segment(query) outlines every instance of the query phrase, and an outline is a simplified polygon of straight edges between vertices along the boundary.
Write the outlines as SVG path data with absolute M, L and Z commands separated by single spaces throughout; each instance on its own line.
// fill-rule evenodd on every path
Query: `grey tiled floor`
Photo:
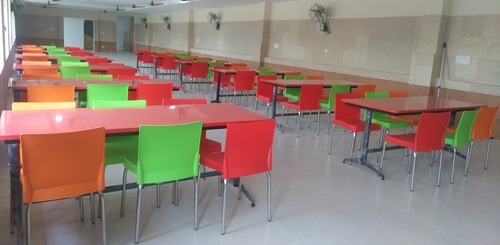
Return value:
M 329 136 L 325 134 L 324 122 L 326 118 L 322 118 L 322 134 L 316 136 L 316 125 L 302 129 L 300 139 L 295 138 L 293 119 L 283 133 L 276 132 L 273 156 L 272 222 L 266 222 L 266 181 L 265 174 L 244 178 L 244 183 L 256 200 L 256 207 L 251 207 L 247 199 L 237 200 L 235 187 L 228 190 L 226 234 L 220 235 L 221 198 L 217 196 L 216 178 L 209 178 L 202 181 L 200 195 L 200 228 L 193 231 L 193 181 L 182 182 L 180 186 L 180 204 L 176 207 L 170 203 L 171 184 L 162 187 L 162 207 L 155 208 L 154 189 L 147 188 L 143 197 L 141 244 L 356 244 L 500 244 L 500 142 L 493 141 L 489 169 L 482 169 L 486 142 L 478 142 L 473 153 L 471 170 L 466 178 L 461 175 L 464 161 L 459 159 L 454 183 L 450 184 L 451 153 L 445 153 L 441 186 L 436 188 L 437 165 L 429 166 L 429 154 L 422 154 L 416 170 L 415 192 L 409 192 L 410 176 L 402 162 L 404 150 L 390 151 L 387 156 L 384 169 L 386 180 L 381 180 L 364 166 L 343 164 L 342 159 L 348 155 L 351 136 L 337 128 L 332 156 L 327 154 Z M 33 205 L 33 244 L 99 244 L 101 226 L 99 222 L 91 224 L 88 216 L 85 222 L 79 222 L 77 201 L 69 200 Z M 108 244 L 134 244 L 135 190 L 128 190 L 125 218 L 119 216 L 120 192 L 106 193 Z M 9 234 L 9 178 L 5 146 L 1 144 L 0 184 L 0 244 L 16 244 L 16 236 Z M 106 169 L 106 184 L 116 184 L 120 182 L 122 170 L 121 166 L 111 166 Z M 104 55 L 135 65 L 134 55 L 127 53 Z M 224 130 L 215 130 L 208 133 L 208 137 L 224 142 Z M 208 94 L 195 92 L 189 93 L 176 92 L 175 97 L 204 97 Z M 258 113 L 265 114 L 265 106 L 259 106 Z M 376 162 L 374 154 L 370 161 Z

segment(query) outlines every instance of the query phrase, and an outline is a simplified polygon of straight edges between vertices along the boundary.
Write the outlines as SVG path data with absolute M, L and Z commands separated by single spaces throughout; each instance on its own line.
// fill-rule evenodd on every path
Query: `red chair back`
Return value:
M 111 68 L 107 68 L 107 74 L 110 74 L 114 77 L 112 78 L 117 78 L 118 75 L 135 75 L 136 71 L 136 69 L 131 67 L 126 68 L 126 67 L 121 68 L 119 67 L 109 67 Z
M 208 63 L 206 62 L 192 62 L 191 67 L 191 71 L 189 75 L 190 77 L 195 78 L 206 78 L 208 73 Z
M 265 121 L 242 123 L 229 123 L 227 127 L 226 138 L 226 143 L 224 152 L 223 171 L 223 178 L 227 179 L 251 175 L 268 171 L 272 169 L 272 149 L 275 126 L 275 120 L 265 120 Z
M 253 90 L 255 81 L 255 71 L 253 70 L 236 70 L 234 81 L 236 90 Z
M 173 84 L 169 83 L 157 84 L 151 84 L 141 83 L 136 85 L 136 100 L 146 100 L 147 106 L 154 105 L 163 105 L 163 99 L 170 99 L 172 96 Z
M 260 75 L 258 76 L 257 77 L 257 83 L 256 96 L 260 96 L 268 98 L 273 98 L 274 95 L 273 86 L 264 82 L 264 80 L 276 80 L 278 76 L 274 75 Z
M 301 86 L 301 87 L 298 104 L 299 104 L 299 109 L 302 110 L 319 110 L 320 108 L 320 104 L 321 98 L 323 91 L 323 85 L 321 84 L 305 84 Z
M 90 64 L 88 65 L 101 65 L 101 63 L 104 63 L 105 66 L 107 62 L 108 63 L 109 63 L 108 60 L 109 62 L 108 58 L 104 57 L 88 57 L 84 60 Z
M 344 99 L 356 99 L 361 98 L 360 94 L 358 93 L 336 93 L 335 96 L 335 106 L 336 106 L 333 120 L 346 120 L 359 120 L 360 118 L 360 109 L 361 108 L 348 105 L 344 102 L 341 101 Z
M 231 79 L 231 75 L 227 74 L 220 74 L 221 78 L 220 76 L 221 87 L 227 87 L 227 85 L 230 81 Z M 215 72 L 214 71 L 213 82 L 214 85 L 217 84 L 217 81 L 219 74 Z M 220 69 L 230 70 L 232 68 L 229 66 L 218 66 L 213 68 Z
M 118 74 L 120 75 L 117 75 L 116 79 L 119 80 L 132 80 L 136 79 L 141 80 L 148 80 L 151 78 L 147 75 L 124 75 Z
M 439 113 L 422 113 L 421 116 L 417 131 L 416 130 L 414 149 L 412 149 L 416 152 L 425 151 L 433 151 L 441 149 L 444 147 L 444 139 L 446 131 L 447 126 L 450 120 L 451 112 L 443 112 Z

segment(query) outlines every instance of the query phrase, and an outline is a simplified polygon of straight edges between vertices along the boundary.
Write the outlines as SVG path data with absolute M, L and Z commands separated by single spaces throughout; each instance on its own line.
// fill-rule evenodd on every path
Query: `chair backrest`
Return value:
M 227 74 L 220 74 L 220 80 L 221 84 L 225 84 L 229 83 L 231 79 L 231 75 Z M 221 66 L 219 67 L 215 67 L 218 69 L 223 69 L 228 70 L 232 68 L 229 66 Z M 216 76 L 214 71 L 213 82 L 215 85 L 217 82 L 218 76 L 217 74 Z
M 81 61 L 80 57 L 70 56 L 60 56 L 58 57 L 57 58 L 57 64 L 62 64 L 64 62 L 79 62 Z
M 469 144 L 471 140 L 472 129 L 478 110 L 476 109 L 477 110 L 463 111 L 457 126 L 456 131 L 454 137 L 454 146 L 457 147 L 465 146 Z
M 389 98 L 400 97 L 407 97 L 409 96 L 409 92 L 406 90 L 392 90 L 394 91 L 390 91 L 388 92 L 388 96 Z
M 301 72 L 299 71 L 288 71 L 286 72 L 285 73 L 285 78 L 286 80 L 286 76 L 300 76 L 301 74 Z
M 276 80 L 278 76 L 274 75 L 260 75 L 258 76 L 257 77 L 257 84 L 256 95 L 261 96 L 268 98 L 273 98 L 274 94 L 273 88 L 274 89 L 273 85 L 265 83 L 264 84 L 264 80 Z
M 324 80 L 324 76 L 320 75 L 308 75 L 304 78 L 307 80 Z
M 258 74 L 259 76 L 268 75 L 276 75 L 277 72 L 273 70 L 258 70 Z
M 237 90 L 252 90 L 254 89 L 255 77 L 255 71 L 253 70 L 236 70 L 235 77 L 234 75 L 234 80 L 235 86 Z
M 84 60 L 90 64 L 88 65 L 100 65 L 102 63 L 108 63 L 108 58 L 104 57 L 88 57 Z
M 345 85 L 335 84 L 334 86 L 333 84 L 330 90 L 328 102 L 328 107 L 330 110 L 334 110 L 335 108 L 335 94 L 338 93 L 349 93 L 351 89 L 351 86 L 349 85 Z
M 23 69 L 23 74 L 59 74 L 59 68 L 50 66 L 51 67 L 28 67 Z
M 65 66 L 78 67 L 88 67 L 90 66 L 88 62 L 76 61 L 62 61 L 61 63 L 61 67 Z
M 50 66 L 52 65 L 51 61 L 38 61 L 26 60 L 22 60 L 22 64 L 23 66 L 26 65 L 43 66 Z
M 446 131 L 446 128 L 450 120 L 451 112 L 441 112 L 439 113 L 422 113 L 420 118 L 418 127 L 416 132 L 414 146 L 416 151 L 433 151 L 441 149 L 444 147 L 444 139 Z
M 320 102 L 323 90 L 323 85 L 321 84 L 303 84 L 301 87 L 299 98 L 298 102 L 300 110 L 316 110 L 320 108 Z
M 48 56 L 44 54 L 39 54 L 41 55 L 35 54 L 23 54 L 23 61 L 48 61 Z
M 70 102 L 74 101 L 75 89 L 75 85 L 27 85 L 27 101 L 30 102 Z
M 149 75 L 124 75 L 120 74 L 116 76 L 117 81 L 118 80 L 148 80 L 150 79 Z
M 144 100 L 119 100 L 115 101 L 109 100 L 94 100 L 91 105 L 92 110 L 93 109 L 101 109 L 122 108 L 142 108 L 146 107 L 146 101 Z
M 199 98 L 183 99 L 176 99 L 170 98 L 172 99 L 163 99 L 162 101 L 162 105 L 164 106 L 183 105 L 187 105 L 206 104 L 207 102 L 207 100 L 203 98 Z
M 137 170 L 137 184 L 157 183 L 188 178 L 198 175 L 199 153 L 200 140 L 202 127 L 202 121 L 173 125 L 141 125 L 139 129 L 139 140 Z
M 356 92 L 360 94 L 363 99 L 364 97 L 366 92 L 374 92 L 376 88 L 376 85 L 370 85 L 365 84 L 361 85 L 358 85 L 356 91 Z
M 12 105 L 12 109 L 13 111 L 34 110 L 41 110 L 62 109 L 76 109 L 76 102 L 72 101 L 74 102 L 13 102 Z
M 25 73 L 21 74 L 21 78 L 24 79 L 61 79 L 61 75 L 59 74 L 23 74 Z
M 116 67 L 109 67 L 111 68 L 107 68 L 107 74 L 110 74 L 114 77 L 112 78 L 117 78 L 118 75 L 135 75 L 136 73 L 136 69 L 132 67 L 122 67 L 124 68 Z
M 300 75 L 285 75 L 285 80 L 304 80 L 305 78 L 304 76 Z
M 21 174 L 21 180 L 23 184 L 23 202 L 28 203 L 46 201 L 72 197 L 103 190 L 105 186 L 104 179 L 104 151 L 105 131 L 104 127 L 101 127 L 92 129 L 70 132 L 47 134 L 22 134 L 20 140 L 20 159 L 22 167 Z
M 480 140 L 487 139 L 493 137 L 493 126 L 496 114 L 498 110 L 498 106 L 494 107 L 480 107 L 475 120 L 472 130 L 471 139 L 474 140 Z
M 114 101 L 121 100 L 128 100 L 128 84 L 87 84 L 87 107 L 91 107 L 93 101 L 100 100 Z
M 69 66 L 61 65 L 60 70 L 60 71 L 62 78 L 71 78 L 76 79 L 77 75 L 80 74 L 90 74 L 90 67 L 88 66 Z M 63 64 L 65 63 L 64 61 Z
M 91 53 L 87 51 L 81 50 L 77 50 L 79 51 L 71 51 L 71 55 L 74 56 L 87 56 L 91 55 Z
M 365 98 L 386 98 L 388 97 L 388 93 L 384 91 L 378 91 L 376 92 L 365 92 Z M 387 114 L 375 111 L 372 114 L 372 118 L 376 119 L 383 118 L 387 118 Z M 364 115 L 364 119 L 366 116 L 367 115 Z M 364 114 L 366 114 L 365 112 Z
M 336 93 L 334 97 L 335 97 L 335 111 L 333 120 L 346 120 L 360 120 L 360 108 L 358 107 L 348 105 L 344 102 L 341 100 L 346 99 L 358 99 L 362 97 L 357 93 Z
M 175 60 L 177 60 L 177 57 L 169 55 L 167 56 L 163 56 L 162 62 L 160 68 L 168 70 L 172 70 L 176 69 L 176 64 Z
M 113 79 L 112 75 L 106 74 L 76 74 L 76 79 L 79 80 L 94 80 L 109 81 L 113 80 Z
M 190 76 L 194 78 L 206 78 L 208 74 L 208 62 L 192 62 L 191 67 Z
M 140 83 L 136 87 L 136 99 L 142 100 L 146 100 L 148 105 L 162 105 L 162 99 L 169 99 L 172 97 L 173 83 L 152 84 Z
M 263 121 L 242 123 L 230 123 L 227 125 L 226 138 L 226 142 L 224 151 L 223 172 L 223 178 L 227 179 L 251 175 L 268 171 L 272 169 L 272 150 L 275 126 L 275 120 L 267 120 Z

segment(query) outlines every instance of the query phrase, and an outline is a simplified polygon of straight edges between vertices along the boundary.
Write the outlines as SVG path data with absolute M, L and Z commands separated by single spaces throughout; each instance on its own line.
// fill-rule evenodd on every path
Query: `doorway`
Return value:
M 68 18 L 64 17 L 64 46 L 78 47 L 85 50 L 94 50 L 94 40 L 93 29 L 94 29 L 92 20 L 88 20 L 73 18 Z

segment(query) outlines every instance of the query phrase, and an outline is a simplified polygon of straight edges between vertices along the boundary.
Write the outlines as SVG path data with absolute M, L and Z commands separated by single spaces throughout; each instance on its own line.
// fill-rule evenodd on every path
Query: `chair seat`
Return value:
M 398 120 L 392 119 L 388 117 L 386 118 L 372 118 L 372 123 L 378 124 L 379 125 L 384 128 L 388 129 L 395 128 L 403 128 L 408 127 L 410 126 L 408 122 L 400 120 Z
M 205 154 L 201 155 L 200 160 L 205 166 L 215 170 L 219 172 L 222 172 L 223 164 L 222 166 L 224 156 L 224 152 L 216 152 L 218 153 L 213 153 Z
M 202 137 L 200 144 L 200 154 L 211 153 L 215 152 L 219 152 L 222 150 L 221 143 L 217 141 L 206 138 L 207 137 Z
M 120 164 L 124 162 L 124 153 L 136 153 L 138 148 L 138 135 L 124 135 L 126 136 L 121 136 L 107 137 L 105 143 L 105 165 Z
M 268 103 L 271 103 L 272 102 L 272 98 L 266 96 L 260 95 L 256 95 L 256 98 Z M 277 102 L 283 102 L 288 101 L 288 98 L 287 98 L 283 96 L 277 96 L 276 101 Z
M 334 122 L 335 124 L 343 127 L 350 131 L 355 132 L 360 132 L 364 131 L 365 123 L 364 121 L 358 120 L 352 119 L 354 120 L 340 120 L 336 119 Z M 379 130 L 380 130 L 380 125 L 376 124 L 371 124 L 370 131 Z
M 392 135 L 388 135 L 385 137 L 385 141 L 392 144 L 398 145 L 414 150 L 415 134 L 416 133 L 408 133 L 410 134 Z

